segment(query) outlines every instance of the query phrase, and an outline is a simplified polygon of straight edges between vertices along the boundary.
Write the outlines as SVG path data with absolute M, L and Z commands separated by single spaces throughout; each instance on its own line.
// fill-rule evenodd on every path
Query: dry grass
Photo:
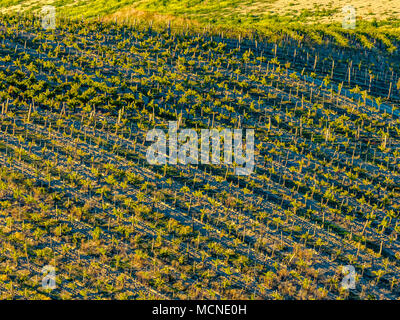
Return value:
M 365 20 L 370 20 L 375 18 L 378 20 L 389 18 L 400 18 L 400 1 L 386 0 L 375 1 L 373 0 L 334 0 L 336 1 L 328 0 L 277 0 L 272 2 L 266 1 L 257 1 L 252 5 L 241 6 L 242 13 L 256 12 L 263 11 L 268 14 L 293 15 L 295 16 L 299 14 L 304 10 L 315 12 L 319 10 L 335 10 L 337 12 L 323 17 L 311 15 L 307 20 L 311 20 L 317 22 L 335 22 L 343 20 L 342 8 L 348 5 L 352 5 L 356 10 L 357 18 Z
M 34 7 L 41 5 L 51 5 L 53 4 L 55 0 L 46 0 L 48 1 L 40 0 L 27 0 L 29 1 L 25 1 L 21 4 L 18 4 L 10 6 L 4 8 L 0 8 L 0 12 L 2 13 L 17 12 L 22 12 L 27 11 Z
M 328 23 L 341 21 L 343 18 L 342 8 L 347 5 L 351 5 L 356 9 L 357 19 L 364 20 L 395 18 L 400 19 L 400 1 L 388 0 L 382 0 L 378 1 L 372 0 L 310 0 L 249 0 L 243 2 L 238 6 L 224 6 L 222 13 L 228 16 L 244 16 L 248 14 L 261 17 L 265 15 L 285 15 L 289 17 L 294 17 L 306 12 L 304 16 L 304 22 Z M 149 18 L 157 21 L 173 19 L 177 24 L 189 22 L 180 14 L 171 14 L 177 8 L 175 2 L 167 2 L 165 7 L 160 8 L 153 13 L 146 11 L 146 5 L 154 3 L 154 0 L 144 0 L 136 1 L 132 0 L 132 4 L 125 7 L 110 15 L 111 18 L 131 18 L 144 19 Z M 13 12 L 21 12 L 29 10 L 40 5 L 50 5 L 54 3 L 54 0 L 28 0 L 23 3 L 0 8 L 0 13 Z M 205 1 L 190 8 L 188 15 L 191 19 L 191 23 L 197 16 L 213 16 L 212 10 L 208 13 L 199 14 L 196 10 L 211 8 L 211 2 Z M 62 9 L 66 9 L 70 6 L 78 7 L 82 5 L 82 10 L 95 1 L 77 0 L 69 2 L 67 0 Z

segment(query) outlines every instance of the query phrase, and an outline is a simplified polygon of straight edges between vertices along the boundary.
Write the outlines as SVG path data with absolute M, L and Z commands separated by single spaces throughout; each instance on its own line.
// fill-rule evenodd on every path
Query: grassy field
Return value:
M 400 66 L 398 22 L 382 9 L 374 22 L 367 8 L 357 30 L 343 30 L 336 17 L 332 23 L 313 25 L 311 12 L 294 19 L 288 8 L 298 5 L 280 6 L 281 1 L 259 2 L 164 1 L 164 5 L 151 1 L 104 1 L 53 1 L 60 13 L 55 30 L 43 30 L 38 15 L 29 15 L 42 5 L 41 1 L 2 1 L 5 14 L 0 19 L 0 299 L 397 299 L 400 293 Z M 255 168 L 250 176 L 238 176 L 231 164 L 176 164 L 152 165 L 146 159 L 146 134 L 153 128 L 167 130 L 170 121 L 178 121 L 180 128 L 207 129 L 253 129 L 255 133 Z M 47 264 L 56 267 L 57 289 L 42 288 L 42 269 Z M 352 265 L 357 273 L 355 289 L 347 290 L 341 286 L 344 265 Z M 338 13 L 338 7 L 321 6 L 318 10 L 322 19 Z M 168 28 L 168 21 L 184 28 Z M 82 15 L 90 19 L 76 19 Z
M 350 3 L 344 0 L 335 1 L 321 0 L 306 1 L 276 0 L 250 0 L 245 1 L 233 0 L 220 1 L 188 0 L 125 0 L 115 1 L 99 0 L 95 1 L 83 0 L 54 0 L 50 1 L 36 0 L 5 0 L 0 4 L 1 12 L 15 12 L 34 11 L 45 5 L 53 5 L 59 9 L 60 13 L 73 17 L 93 17 L 117 13 L 121 10 L 125 12 L 149 12 L 194 20 L 204 23 L 213 23 L 229 25 L 256 26 L 262 26 L 276 20 L 285 22 L 294 21 L 305 23 L 328 23 L 341 22 L 343 18 L 342 8 L 349 4 L 355 7 L 358 21 L 387 20 L 400 20 L 400 3 L 396 1 L 384 0 L 378 2 L 370 0 L 355 0 Z

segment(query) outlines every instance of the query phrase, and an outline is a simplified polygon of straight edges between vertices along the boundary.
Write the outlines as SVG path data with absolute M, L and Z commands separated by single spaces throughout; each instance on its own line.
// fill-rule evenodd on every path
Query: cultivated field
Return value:
M 149 12 L 177 17 L 185 17 L 203 22 L 210 22 L 215 23 L 222 22 L 230 24 L 265 24 L 272 18 L 291 20 L 295 19 L 302 22 L 324 23 L 333 22 L 341 22 L 343 18 L 342 8 L 350 4 L 357 10 L 357 18 L 361 20 L 373 20 L 400 19 L 400 2 L 391 0 L 374 1 L 370 0 L 337 0 L 333 1 L 329 0 L 246 0 L 242 1 L 236 0 L 219 1 L 201 0 L 94 0 L 3 0 L 0 4 L 0 12 L 7 13 L 39 11 L 43 5 L 55 5 L 63 15 L 78 17 L 88 17 L 130 11 L 131 14 L 141 14 Z
M 377 27 L 367 23 L 362 32 L 342 29 L 337 25 L 308 28 L 269 25 L 262 30 L 232 31 L 200 24 L 178 31 L 164 22 L 154 24 L 134 19 L 126 20 L 127 25 L 113 19 L 72 20 L 62 17 L 54 30 L 42 30 L 40 18 L 9 14 L 0 17 L 0 299 L 158 299 L 397 299 L 400 292 L 400 160 L 399 156 L 400 138 L 400 33 L 389 22 Z M 146 159 L 146 133 L 153 128 L 167 129 L 169 121 L 178 121 L 180 128 L 255 129 L 255 170 L 250 176 L 236 176 L 231 165 L 150 165 Z M 57 289 L 43 289 L 41 268 L 46 265 L 56 266 Z M 344 290 L 341 285 L 344 265 L 354 265 L 357 274 L 355 290 Z

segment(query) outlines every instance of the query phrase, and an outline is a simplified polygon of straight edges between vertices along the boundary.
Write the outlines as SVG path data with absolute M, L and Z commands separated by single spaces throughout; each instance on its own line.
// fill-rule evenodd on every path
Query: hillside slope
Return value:
M 127 299 L 167 298 L 172 299 L 396 299 L 400 293 L 400 187 L 400 122 L 397 112 L 399 92 L 394 89 L 400 74 L 393 66 L 399 58 L 396 51 L 388 53 L 384 45 L 371 48 L 339 47 L 328 37 L 319 46 L 309 46 L 287 36 L 273 43 L 261 36 L 251 39 L 233 39 L 207 33 L 172 33 L 168 30 L 156 31 L 143 24 L 131 27 L 97 21 L 62 20 L 54 31 L 44 31 L 36 18 L 8 17 L 0 18 L 0 298 Z M 151 128 L 167 129 L 170 121 L 179 121 L 181 128 L 238 128 L 255 130 L 255 169 L 250 176 L 235 176 L 233 166 L 222 164 L 150 165 L 146 159 L 146 134 Z M 50 291 L 41 287 L 41 267 L 52 264 L 57 270 L 57 289 Z M 351 264 L 358 274 L 356 289 L 349 291 L 341 288 L 342 267 Z M 397 48 L 400 41 L 391 36 L 391 44 Z
M 99 0 L 92 1 L 88 0 L 54 0 L 50 1 L 38 0 L 3 0 L 0 4 L 0 12 L 19 12 L 37 10 L 44 5 L 53 5 L 59 9 L 60 13 L 73 17 L 91 17 L 99 15 L 105 15 L 114 13 L 122 9 L 127 10 L 148 11 L 172 15 L 178 17 L 185 17 L 203 22 L 210 23 L 240 24 L 245 25 L 266 23 L 272 18 L 283 18 L 290 21 L 297 20 L 303 22 L 326 23 L 341 22 L 343 18 L 342 8 L 349 4 L 347 0 L 330 1 L 326 0 L 299 1 L 289 0 L 247 0 L 243 1 L 235 0 L 218 1 L 196 0 Z M 349 3 L 356 9 L 358 20 L 373 20 L 400 19 L 400 1 L 382 0 L 378 2 L 371 0 L 356 0 Z

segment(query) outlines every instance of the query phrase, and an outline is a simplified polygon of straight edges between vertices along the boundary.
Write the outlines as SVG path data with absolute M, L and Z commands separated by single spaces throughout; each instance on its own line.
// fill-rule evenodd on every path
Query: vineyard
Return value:
M 309 31 L 282 30 L 271 35 L 254 32 L 245 35 L 230 35 L 205 28 L 176 31 L 167 25 L 163 28 L 143 23 L 118 24 L 112 21 L 60 19 L 55 30 L 42 30 L 40 19 L 33 16 L 2 15 L 0 19 L 0 299 L 397 299 L 400 294 L 400 87 L 400 33 L 391 30 L 360 33 L 337 33 L 332 29 Z M 235 176 L 234 166 L 209 164 L 151 166 L 146 159 L 146 133 L 153 128 L 168 129 L 168 121 L 177 121 L 180 128 L 214 129 L 233 128 L 255 130 L 255 168 L 250 176 Z M 56 266 L 57 288 L 53 290 L 41 288 L 42 268 L 47 265 Z M 341 287 L 342 267 L 353 265 L 357 273 L 355 289 L 346 290 Z

